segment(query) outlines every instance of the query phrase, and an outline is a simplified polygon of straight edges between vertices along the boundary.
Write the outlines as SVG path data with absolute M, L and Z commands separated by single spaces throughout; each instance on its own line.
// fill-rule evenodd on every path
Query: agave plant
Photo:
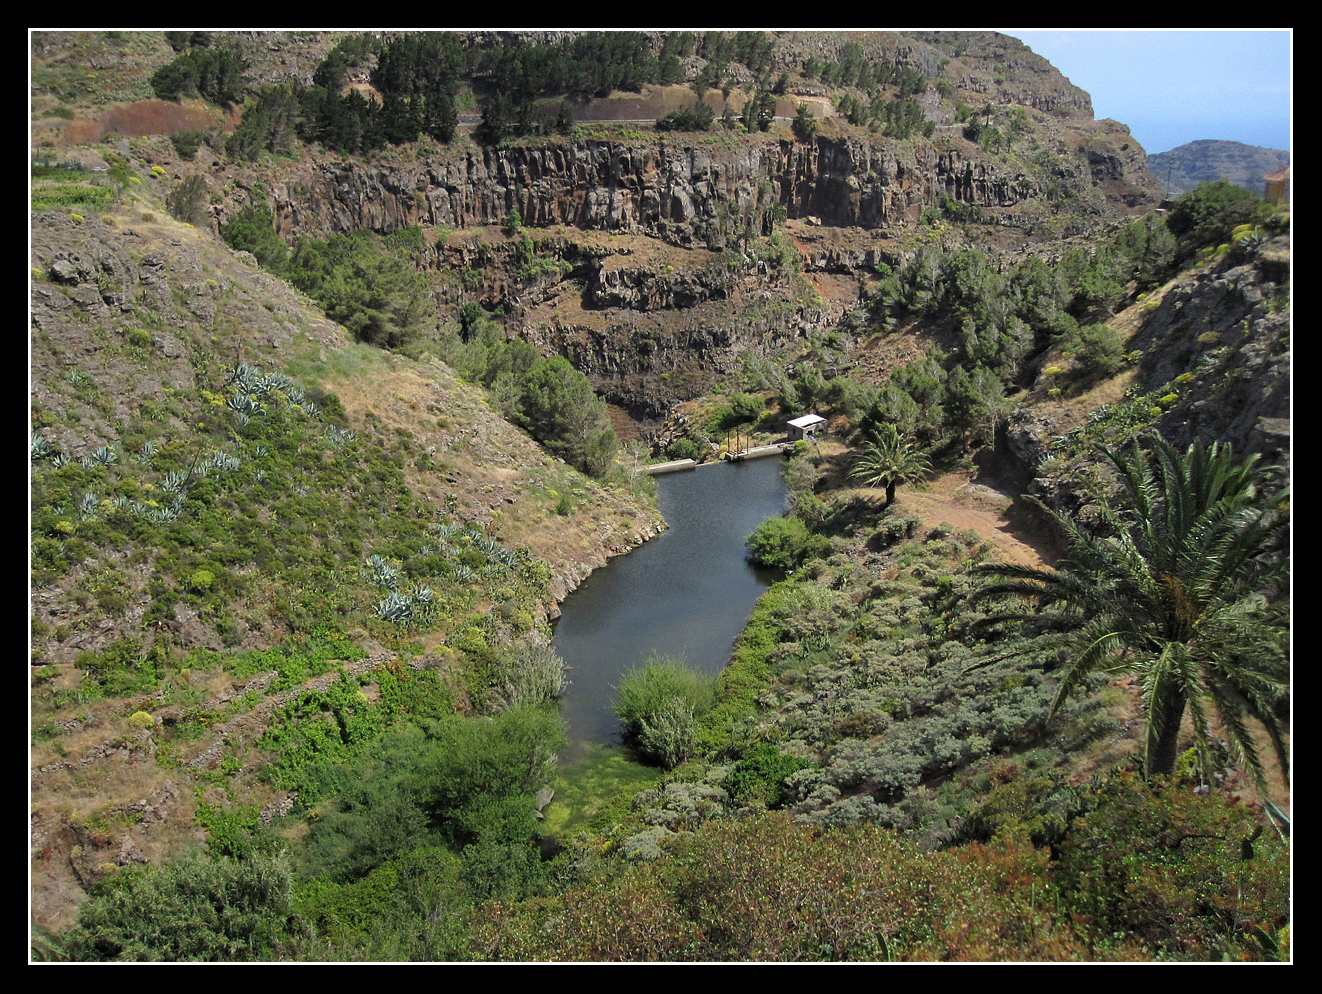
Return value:
M 161 484 L 161 489 L 168 493 L 176 494 L 181 492 L 189 479 L 187 474 L 177 470 L 171 470 L 167 474 L 164 480 Z
M 366 568 L 372 580 L 380 587 L 392 590 L 396 588 L 399 578 L 399 570 L 393 565 L 378 554 L 374 554 L 366 560 Z
M 418 585 L 413 587 L 410 593 L 411 602 L 416 613 L 423 617 L 430 617 L 436 609 L 436 597 L 430 587 Z
M 53 450 L 46 438 L 40 432 L 32 432 L 30 438 L 30 458 L 34 461 L 46 458 L 52 454 Z
M 162 524 L 174 521 L 179 517 L 183 506 L 177 502 L 168 506 L 162 507 L 148 508 L 144 516 L 149 520 L 155 523 Z
M 83 520 L 88 520 L 94 517 L 99 507 L 100 500 L 98 495 L 91 492 L 85 492 L 79 502 L 79 512 Z
M 222 451 L 218 450 L 213 453 L 211 461 L 211 465 L 218 470 L 229 472 L 237 470 L 241 465 L 240 460 Z
M 137 463 L 145 465 L 149 463 L 151 459 L 157 451 L 157 447 L 155 442 L 151 440 L 147 440 L 143 444 L 134 458 Z
M 240 362 L 231 373 L 231 381 L 235 383 L 246 393 L 256 392 L 262 382 L 263 378 L 260 372 L 244 363 Z
M 357 439 L 357 433 L 350 429 L 343 429 L 331 426 L 327 428 L 325 436 L 326 440 L 331 444 L 337 447 L 342 447 L 351 443 Z
M 251 392 L 237 392 L 227 397 L 226 406 L 236 413 L 250 417 L 264 413 L 264 408 L 256 395 Z
M 273 371 L 265 377 L 261 384 L 262 391 L 268 393 L 278 390 L 287 393 L 289 389 L 294 386 L 293 380 L 285 374 L 277 371 Z
M 409 619 L 413 614 L 413 603 L 407 596 L 397 591 L 391 591 L 385 598 L 378 602 L 376 610 L 378 616 L 384 620 L 398 623 Z
M 70 464 L 73 460 L 67 453 L 61 452 L 56 452 L 52 459 L 52 465 L 57 469 L 62 468 Z

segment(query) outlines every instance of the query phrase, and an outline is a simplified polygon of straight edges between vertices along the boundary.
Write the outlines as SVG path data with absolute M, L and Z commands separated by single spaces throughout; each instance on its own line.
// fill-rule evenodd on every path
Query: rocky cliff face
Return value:
M 1257 453 L 1265 464 L 1289 470 L 1291 454 L 1290 237 L 1280 236 L 1255 247 L 1239 249 L 1183 273 L 1131 310 L 1139 325 L 1126 347 L 1139 358 L 1132 389 L 1153 398 L 1155 416 L 1144 428 L 1183 448 L 1198 439 L 1231 445 L 1236 453 Z M 1079 425 L 1080 412 L 1047 404 L 1021 406 L 1010 418 L 1005 437 L 1008 449 L 1022 467 L 1035 477 L 1031 491 L 1050 506 L 1075 515 L 1089 500 L 1089 482 L 1077 464 L 1052 458 L 1054 442 Z M 1121 314 L 1116 321 L 1127 325 L 1130 316 Z
M 1088 204 L 1092 214 L 1068 218 L 1071 234 L 1150 198 L 1141 150 L 1122 126 L 1089 123 L 1086 142 L 1041 170 L 1017 158 L 990 156 L 961 137 L 905 141 L 862 135 L 819 135 L 809 145 L 778 137 L 656 136 L 631 140 L 551 140 L 521 145 L 396 153 L 390 162 L 305 161 L 264 179 L 282 234 L 394 230 L 413 225 L 452 232 L 437 239 L 423 264 L 467 279 L 437 292 L 442 321 L 473 298 L 506 313 L 511 331 L 572 361 L 610 401 L 650 416 L 709 387 L 713 376 L 733 369 L 741 352 L 758 352 L 836 320 L 859 298 L 858 275 L 898 261 L 896 237 L 916 229 L 921 214 L 947 200 L 979 209 L 998 225 L 1028 232 L 1053 215 L 1052 198 Z M 782 234 L 807 271 L 842 273 L 856 280 L 840 294 L 815 288 L 748 254 L 749 240 L 773 231 L 773 206 L 789 220 Z M 517 211 L 542 260 L 557 259 L 562 271 L 520 283 L 496 226 Z M 215 215 L 219 224 L 248 199 L 241 178 Z M 811 232 L 855 234 L 846 246 L 811 239 Z
M 1202 271 L 1182 275 L 1167 292 L 1130 347 L 1141 349 L 1140 378 L 1146 388 L 1153 391 L 1172 383 L 1178 398 L 1158 423 L 1159 433 L 1181 447 L 1200 437 L 1232 444 L 1238 452 L 1260 452 L 1268 462 L 1285 462 L 1290 452 L 1291 382 L 1289 236 L 1281 236 L 1253 250 L 1235 250 L 1221 262 Z
M 1049 170 L 1029 170 L 980 153 L 977 147 L 954 136 L 939 142 L 819 136 L 810 144 L 770 139 L 726 146 L 710 140 L 673 140 L 663 135 L 636 141 L 570 140 L 496 148 L 434 151 L 397 164 L 308 161 L 277 177 L 271 187 L 282 232 L 389 230 L 415 225 L 458 229 L 498 223 L 515 210 L 530 227 L 565 226 L 653 236 L 679 246 L 723 250 L 750 222 L 760 227 L 762 215 L 772 205 L 781 205 L 790 219 L 813 217 L 828 225 L 886 229 L 915 222 L 924 209 L 938 205 L 943 197 L 972 206 L 1002 209 L 1004 223 L 1015 224 L 1015 209 L 1044 200 L 1050 189 L 1080 192 L 1107 184 L 1104 196 L 1114 208 L 1153 200 L 1150 177 L 1144 170 L 1142 151 L 1122 129 L 1099 129 L 1077 155 L 1054 162 Z M 220 208 L 218 220 L 225 221 L 229 208 Z

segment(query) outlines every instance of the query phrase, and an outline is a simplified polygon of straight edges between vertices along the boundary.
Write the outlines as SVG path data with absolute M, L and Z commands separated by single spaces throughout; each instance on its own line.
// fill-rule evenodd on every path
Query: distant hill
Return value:
M 1264 189 L 1263 177 L 1290 164 L 1290 153 L 1286 151 L 1248 145 L 1233 141 L 1197 140 L 1165 152 L 1147 155 L 1147 167 L 1159 180 L 1164 191 L 1173 196 L 1186 192 L 1200 183 L 1224 179 L 1259 193 Z

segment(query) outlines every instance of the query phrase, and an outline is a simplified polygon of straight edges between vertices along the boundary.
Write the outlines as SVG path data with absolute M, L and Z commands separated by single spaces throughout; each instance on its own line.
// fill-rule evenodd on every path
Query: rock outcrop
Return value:
M 773 137 L 760 142 L 723 144 L 709 140 L 658 135 L 632 140 L 553 140 L 501 147 L 434 150 L 397 164 L 342 162 L 300 163 L 271 186 L 279 227 L 284 234 L 371 229 L 385 232 L 413 225 L 462 229 L 500 223 L 513 211 L 530 227 L 565 226 L 651 236 L 686 248 L 726 249 L 752 224 L 760 234 L 768 208 L 778 204 L 790 219 L 812 217 L 827 225 L 882 229 L 917 221 L 922 212 L 946 198 L 969 205 L 1007 210 L 1045 198 L 1049 186 L 1080 190 L 1108 183 L 1107 197 L 1129 206 L 1155 199 L 1141 150 L 1122 128 L 1098 127 L 1081 155 L 1055 163 L 1049 174 L 1036 175 L 983 153 L 954 133 L 933 141 L 817 136 L 810 145 Z M 217 212 L 217 221 L 223 223 L 236 203 Z

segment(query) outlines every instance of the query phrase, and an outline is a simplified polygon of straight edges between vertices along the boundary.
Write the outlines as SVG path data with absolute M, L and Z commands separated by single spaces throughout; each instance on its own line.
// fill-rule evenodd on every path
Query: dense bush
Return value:
M 1264 203 L 1259 196 L 1225 179 L 1201 184 L 1193 190 L 1181 196 L 1167 215 L 1167 226 L 1179 239 L 1186 252 L 1208 245 L 1217 245 L 1229 242 L 1232 229 L 1243 224 L 1263 223 L 1275 213 L 1274 208 Z
M 201 225 L 207 221 L 207 185 L 204 177 L 198 174 L 187 177 L 166 196 L 166 207 L 173 218 L 190 224 Z
M 543 706 L 555 704 L 567 685 L 564 660 L 547 644 L 530 644 L 511 649 L 498 659 L 490 699 L 491 704 L 497 711 L 525 705 Z
M 797 569 L 817 544 L 804 521 L 797 517 L 783 516 L 766 519 L 746 540 L 749 558 L 756 564 L 787 571 Z
M 1060 885 L 1077 922 L 1091 941 L 1101 945 L 1118 935 L 1138 937 L 1161 958 L 1201 960 L 1274 958 L 1280 954 L 1278 932 L 1290 920 L 1288 851 L 1249 809 L 1218 794 L 1201 796 L 1161 776 L 1146 784 L 1133 774 L 1112 776 L 1089 800 L 1091 810 L 1075 822 L 1058 848 Z
M 682 460 L 686 459 L 697 460 L 701 454 L 696 443 L 687 437 L 683 437 L 675 440 L 668 445 L 665 452 L 666 457 L 671 460 Z
M 760 801 L 773 809 L 785 803 L 784 782 L 786 778 L 802 769 L 814 767 L 812 760 L 782 754 L 774 745 L 762 743 L 744 753 L 726 778 L 725 788 L 736 802 L 745 804 L 751 801 Z
M 693 670 L 681 659 L 674 657 L 652 657 L 642 666 L 627 671 L 617 689 L 617 699 L 614 710 L 628 739 L 633 742 L 641 757 L 670 769 L 692 756 L 697 740 L 697 720 L 711 708 L 715 681 Z
M 332 761 L 309 766 L 307 795 L 332 797 L 313 822 L 300 867 L 306 877 L 327 877 L 342 882 L 359 878 L 387 862 L 425 845 L 447 845 L 458 851 L 477 843 L 528 846 L 535 834 L 534 796 L 549 780 L 555 753 L 565 745 L 563 720 L 551 710 L 534 707 L 514 707 L 486 720 L 449 716 L 432 722 L 427 730 L 405 724 L 366 744 L 343 767 Z
M 255 856 L 247 860 L 209 859 L 195 853 L 165 867 L 122 870 L 105 890 L 80 907 L 77 923 L 64 941 L 64 951 L 73 960 L 232 962 L 268 958 L 276 938 L 282 933 L 290 903 L 290 870 L 283 858 Z
M 691 110 L 680 109 L 666 114 L 656 120 L 655 126 L 658 131 L 709 131 L 714 121 L 714 113 L 710 106 L 699 100 Z

